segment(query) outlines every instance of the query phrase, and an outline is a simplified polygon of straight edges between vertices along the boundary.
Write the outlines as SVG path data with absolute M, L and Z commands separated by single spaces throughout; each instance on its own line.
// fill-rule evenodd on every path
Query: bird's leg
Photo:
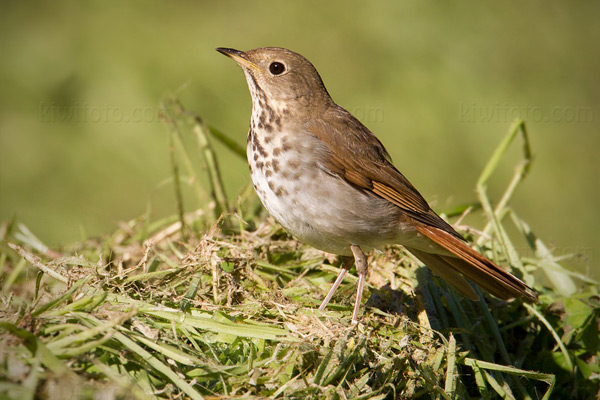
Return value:
M 355 259 L 358 278 L 356 297 L 352 317 L 352 323 L 357 325 L 358 321 L 358 314 L 364 288 L 368 267 L 365 255 L 364 254 L 358 245 L 352 245 L 351 248 Z
M 342 268 L 329 292 L 321 304 L 318 310 L 323 311 L 333 296 L 333 295 L 343 280 L 346 274 L 355 261 L 358 275 L 357 292 L 352 317 L 352 323 L 354 324 L 358 323 L 358 315 L 366 278 L 368 267 L 365 255 L 364 254 L 358 245 L 351 245 L 351 249 L 355 258 L 347 256 L 342 258 Z
M 343 280 L 346 274 L 353 264 L 354 262 L 354 258 L 349 256 L 342 256 L 342 268 L 340 271 L 336 280 L 323 301 L 322 302 L 319 308 L 320 311 L 323 311 L 333 296 L 335 292 Z

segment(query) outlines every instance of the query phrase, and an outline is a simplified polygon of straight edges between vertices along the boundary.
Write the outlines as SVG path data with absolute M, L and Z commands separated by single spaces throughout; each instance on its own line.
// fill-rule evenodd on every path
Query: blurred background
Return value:
M 169 161 L 167 129 L 157 116 L 162 98 L 171 95 L 244 146 L 252 103 L 240 67 L 213 50 L 220 46 L 247 49 L 265 46 L 283 46 L 303 54 L 315 64 L 334 99 L 362 120 L 385 144 L 399 169 L 415 184 L 436 210 L 441 211 L 476 200 L 474 185 L 488 158 L 518 116 L 526 121 L 535 157 L 531 172 L 512 200 L 513 208 L 557 254 L 578 253 L 576 260 L 566 262 L 597 277 L 599 253 L 600 137 L 600 31 L 598 2 L 535 1 L 517 4 L 374 1 L 284 2 L 207 1 L 53 2 L 3 1 L 0 26 L 0 221 L 16 217 L 49 245 L 56 246 L 113 231 L 120 221 L 136 218 L 148 210 L 153 220 L 176 213 Z M 250 181 L 246 163 L 221 145 L 215 144 L 230 199 Z M 489 188 L 490 196 L 497 201 L 520 158 L 520 142 L 516 144 Z M 187 201 L 188 212 L 199 205 Z

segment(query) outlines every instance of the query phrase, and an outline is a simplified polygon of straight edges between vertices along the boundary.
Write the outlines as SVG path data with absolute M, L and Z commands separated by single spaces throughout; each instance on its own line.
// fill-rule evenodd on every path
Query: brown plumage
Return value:
M 461 235 L 457 232 L 431 209 L 426 201 L 416 189 L 391 163 L 389 155 L 379 140 L 362 124 L 346 111 L 340 108 L 329 110 L 337 117 L 314 121 L 308 125 L 307 130 L 324 142 L 331 153 L 325 162 L 331 171 L 341 176 L 349 183 L 371 192 L 395 204 L 405 212 L 404 218 L 420 233 L 448 251 L 452 255 L 438 255 L 426 253 L 410 247 L 405 247 L 435 272 L 454 286 L 470 299 L 476 300 L 477 296 L 470 285 L 460 276 L 462 274 L 492 294 L 504 300 L 522 296 L 531 301 L 537 301 L 536 292 L 509 273 L 467 245 Z
M 426 265 L 470 299 L 478 299 L 467 278 L 501 299 L 523 297 L 528 301 L 537 301 L 537 292 L 467 245 L 462 236 L 434 212 L 418 191 L 392 164 L 388 153 L 380 141 L 361 123 L 348 112 L 333 102 L 315 68 L 303 56 L 281 48 L 263 48 L 244 52 L 219 47 L 220 52 L 234 59 L 244 70 L 253 101 L 253 108 L 248 143 L 248 160 L 255 189 L 268 211 L 289 231 L 303 241 L 319 249 L 346 257 L 344 267 L 319 309 L 325 308 L 350 266 L 351 255 L 355 259 L 359 278 L 356 301 L 352 319 L 356 322 L 367 269 L 364 251 L 394 243 L 403 245 Z

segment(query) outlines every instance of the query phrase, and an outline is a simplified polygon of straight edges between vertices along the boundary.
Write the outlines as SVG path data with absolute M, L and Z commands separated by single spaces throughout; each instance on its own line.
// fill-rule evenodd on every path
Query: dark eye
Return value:
M 270 64 L 269 67 L 270 72 L 274 75 L 278 75 L 282 74 L 285 70 L 285 65 L 279 62 L 274 62 Z

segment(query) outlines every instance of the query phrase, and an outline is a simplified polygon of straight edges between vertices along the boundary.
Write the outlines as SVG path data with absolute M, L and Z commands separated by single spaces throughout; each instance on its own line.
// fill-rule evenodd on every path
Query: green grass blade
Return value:
M 207 314 L 194 311 L 190 315 L 179 312 L 148 309 L 140 310 L 140 312 L 162 318 L 172 322 L 177 326 L 181 326 L 187 328 L 195 328 L 212 332 L 242 337 L 270 340 L 285 341 L 295 341 L 296 339 L 289 335 L 289 332 L 281 328 L 272 326 L 264 326 L 252 324 L 245 322 L 234 322 L 214 319 L 212 315 Z
M 0 328 L 1 328 L 20 338 L 24 341 L 25 346 L 35 358 L 39 358 L 40 362 L 47 368 L 58 376 L 67 375 L 72 375 L 72 372 L 66 364 L 53 354 L 39 338 L 27 330 L 19 328 L 14 325 L 7 322 L 0 322 Z
M 245 161 L 246 161 L 246 149 L 235 141 L 230 138 L 221 131 L 211 126 L 208 126 L 209 131 L 212 136 L 224 145 L 235 154 Z
M 113 339 L 118 341 L 130 351 L 137 355 L 142 360 L 155 370 L 163 375 L 184 392 L 188 396 L 192 399 L 197 400 L 203 400 L 203 396 L 187 382 L 178 376 L 171 368 L 164 364 L 156 358 L 149 352 L 124 333 L 117 331 L 113 332 Z M 82 316 L 81 317 L 91 324 L 98 326 L 102 324 L 101 321 L 90 315 Z M 128 331 L 122 328 L 124 332 Z
M 528 304 L 524 304 L 525 307 L 538 318 L 538 319 L 550 332 L 560 349 L 563 355 L 568 368 L 571 373 L 573 372 L 573 363 L 570 355 L 565 345 L 558 334 L 554 329 L 548 320 L 539 312 L 532 306 Z
M 448 349 L 446 376 L 444 390 L 450 398 L 454 398 L 456 389 L 456 341 L 453 335 L 450 335 Z
M 554 375 L 519 369 L 511 366 L 506 366 L 474 359 L 470 358 L 464 358 L 464 364 L 468 366 L 475 367 L 482 370 L 496 371 L 517 376 L 540 381 L 547 383 L 549 385 L 547 390 L 543 397 L 543 400 L 548 400 L 554 388 L 556 379 Z M 499 394 L 507 392 L 494 380 L 496 383 Z

